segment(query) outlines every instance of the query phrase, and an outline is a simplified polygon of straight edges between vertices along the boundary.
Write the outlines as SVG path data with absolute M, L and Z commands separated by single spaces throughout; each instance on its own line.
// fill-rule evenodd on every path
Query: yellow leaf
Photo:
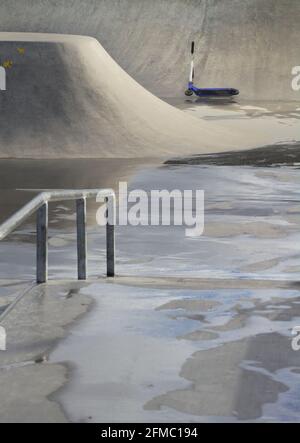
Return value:
M 18 47 L 17 50 L 20 55 L 24 55 L 25 51 L 25 48 L 21 47 Z
M 3 67 L 7 69 L 8 69 L 12 68 L 13 64 L 14 63 L 10 60 L 5 60 L 3 63 Z

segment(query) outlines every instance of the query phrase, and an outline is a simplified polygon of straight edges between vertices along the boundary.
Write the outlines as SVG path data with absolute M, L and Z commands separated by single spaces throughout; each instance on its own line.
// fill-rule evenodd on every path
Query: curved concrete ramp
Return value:
M 239 136 L 233 137 L 232 133 L 207 122 L 202 122 L 163 102 L 144 89 L 122 70 L 95 39 L 90 37 L 37 34 L 26 34 L 0 33 L 0 52 L 3 60 L 13 62 L 7 70 L 7 91 L 2 91 L 0 98 L 0 130 L 1 134 L 0 147 L 0 156 L 4 158 L 116 157 L 165 157 L 190 153 L 200 153 L 221 151 L 239 146 Z
M 299 94 L 291 89 L 291 68 L 299 65 L 300 17 L 300 2 L 296 0 L 160 0 L 66 0 L 58 2 L 38 0 L 22 0 L 22 6 L 18 0 L 9 0 L 0 6 L 0 30 L 11 32 L 49 32 L 88 35 L 97 38 L 114 59 L 132 76 L 145 87 L 160 96 L 181 96 L 185 86 L 188 70 L 190 41 L 195 39 L 197 48 L 196 61 L 196 83 L 205 86 L 231 86 L 241 89 L 241 96 L 247 99 L 278 100 L 299 100 Z

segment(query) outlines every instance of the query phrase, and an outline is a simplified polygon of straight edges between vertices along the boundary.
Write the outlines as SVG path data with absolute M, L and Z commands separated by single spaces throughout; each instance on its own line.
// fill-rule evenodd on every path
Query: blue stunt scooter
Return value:
M 198 88 L 193 84 L 195 71 L 194 66 L 194 57 L 195 47 L 195 43 L 193 40 L 191 47 L 191 55 L 192 55 L 190 75 L 189 79 L 188 88 L 185 92 L 185 95 L 189 97 L 194 94 L 199 97 L 231 97 L 239 94 L 239 90 L 232 88 Z

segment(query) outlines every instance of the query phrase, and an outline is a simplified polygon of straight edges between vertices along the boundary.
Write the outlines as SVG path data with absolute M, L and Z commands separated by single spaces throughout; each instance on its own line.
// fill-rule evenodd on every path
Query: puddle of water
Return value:
M 220 417 L 223 421 L 246 420 L 266 420 L 295 419 L 296 398 L 291 405 L 288 399 L 297 392 L 300 374 L 292 373 L 290 378 L 288 368 L 300 368 L 300 354 L 292 350 L 290 340 L 291 327 L 300 322 L 300 308 L 295 309 L 294 301 L 299 301 L 298 291 L 269 290 L 221 290 L 215 291 L 167 290 L 136 288 L 110 284 L 96 283 L 83 290 L 97 299 L 95 307 L 58 346 L 49 359 L 53 362 L 68 362 L 71 366 L 71 375 L 68 383 L 55 397 L 63 406 L 72 421 L 109 422 L 176 422 L 213 421 Z M 194 331 L 215 331 L 215 337 L 189 338 Z M 243 314 L 243 321 L 224 330 L 223 325 Z M 281 311 L 282 299 L 286 304 Z M 283 310 L 286 317 L 280 316 Z
M 246 146 L 248 140 L 252 140 L 253 146 L 261 146 L 275 144 L 279 142 L 288 142 L 299 141 L 300 121 L 300 116 L 297 102 L 244 102 L 238 99 L 232 100 L 224 100 L 206 101 L 194 99 L 188 100 L 174 99 L 170 98 L 165 100 L 170 104 L 181 109 L 197 118 L 217 123 L 226 129 L 232 130 L 233 134 L 239 131 L 244 135 L 244 141 L 241 139 L 241 147 Z
M 299 354 L 290 350 L 290 329 L 300 322 L 298 291 L 253 290 L 243 291 L 184 291 L 137 288 L 96 283 L 85 290 L 97 300 L 95 307 L 59 346 L 52 356 L 52 361 L 69 361 L 71 373 L 69 382 L 57 397 L 73 421 L 153 421 L 157 422 L 178 421 L 215 421 L 295 419 L 298 404 L 296 400 L 298 375 L 289 368 L 299 368 Z M 122 275 L 169 276 L 283 280 L 300 279 L 299 257 L 300 223 L 299 169 L 283 167 L 274 169 L 236 166 L 166 166 L 144 169 L 137 173 L 129 172 L 131 189 L 204 189 L 206 197 L 206 230 L 201 237 L 185 238 L 185 227 L 117 227 L 117 272 Z M 53 205 L 50 214 L 50 278 L 76 278 L 74 207 L 67 204 Z M 35 251 L 34 220 L 32 220 L 1 245 L 0 274 L 8 278 L 33 279 L 35 271 Z M 99 276 L 105 272 L 105 232 L 95 224 L 96 201 L 88 206 L 89 234 L 89 276 Z M 72 169 L 65 180 L 61 171 L 52 187 L 106 187 L 109 182 L 98 180 L 102 167 L 95 166 L 92 181 L 89 170 L 94 160 L 80 165 L 80 180 L 74 179 Z M 3 175 L 7 179 L 1 201 L 6 215 L 31 196 L 14 189 L 8 175 Z M 18 187 L 39 188 L 51 187 L 40 173 L 27 180 L 28 169 L 18 183 Z M 184 299 L 218 301 L 209 311 L 202 308 L 185 309 Z M 183 309 L 157 309 L 175 299 L 183 301 Z M 120 169 L 116 168 L 114 179 L 110 186 L 115 186 L 120 177 Z M 45 177 L 53 176 L 54 162 Z M 2 295 L 8 296 L 6 287 Z

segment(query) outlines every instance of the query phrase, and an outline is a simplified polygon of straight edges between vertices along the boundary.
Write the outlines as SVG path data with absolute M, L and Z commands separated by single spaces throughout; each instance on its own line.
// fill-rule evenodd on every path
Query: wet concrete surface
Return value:
M 297 168 L 282 167 L 273 169 L 249 167 L 175 166 L 168 165 L 140 172 L 132 179 L 130 187 L 148 191 L 153 188 L 168 189 L 205 189 L 206 193 L 206 223 L 203 237 L 185 238 L 183 227 L 119 227 L 117 239 L 119 277 L 115 284 L 94 284 L 89 289 L 96 300 L 96 307 L 50 357 L 54 363 L 65 361 L 73 365 L 71 380 L 55 397 L 63 406 L 72 421 L 131 421 L 133 416 L 136 421 L 298 421 L 298 374 L 300 354 L 291 349 L 292 328 L 300 323 L 298 273 L 299 204 L 298 193 L 299 172 Z
M 233 166 L 245 166 L 268 167 L 274 167 L 283 165 L 292 166 L 300 166 L 300 143 L 287 144 L 281 143 L 283 144 L 267 146 L 250 150 L 235 152 L 229 152 L 217 155 L 203 155 L 187 157 L 188 158 L 181 157 L 177 159 L 169 160 L 165 163 L 172 165 L 180 164 L 195 165 L 210 165 Z
M 255 154 L 249 157 L 252 163 L 247 162 L 245 163 L 260 166 L 261 155 L 265 155 L 266 165 L 271 165 L 273 160 L 276 163 L 290 163 L 294 160 L 289 155 L 285 156 L 284 147 L 291 145 L 291 148 L 299 146 L 300 135 L 300 110 L 299 101 L 284 102 L 272 101 L 245 101 L 238 97 L 237 99 L 212 99 L 208 100 L 196 98 L 187 100 L 175 99 L 166 99 L 168 103 L 199 119 L 199 123 L 204 120 L 211 125 L 211 131 L 214 131 L 214 125 L 217 124 L 225 130 L 231 131 L 233 138 L 237 127 L 243 135 L 244 140 L 250 140 L 254 141 L 256 147 L 262 147 L 262 151 L 257 150 Z M 243 164 L 238 160 L 236 163 L 231 155 L 231 164 Z M 216 164 L 222 164 L 222 160 L 215 159 Z M 276 148 L 273 156 L 272 154 L 272 147 Z M 246 152 L 246 160 L 249 156 L 249 152 Z M 236 158 L 240 159 L 240 153 L 238 153 Z M 244 146 L 244 141 L 241 145 L 241 150 Z M 293 153 L 298 152 L 295 148 Z
M 250 135 L 256 139 L 257 148 L 243 151 L 230 151 L 218 154 L 183 156 L 166 161 L 166 164 L 174 164 L 240 166 L 273 167 L 282 165 L 297 166 L 300 162 L 300 108 L 298 102 L 266 102 L 262 101 L 244 102 L 239 99 L 200 99 L 195 98 L 183 101 L 179 99 L 165 99 L 171 104 L 188 113 L 193 115 L 199 119 L 222 124 L 227 129 L 234 131 L 237 126 L 244 131 L 246 139 Z
M 58 340 L 65 336 L 67 327 L 87 311 L 91 303 L 92 299 L 86 295 L 80 293 L 81 284 L 77 282 L 61 282 L 57 285 L 41 285 L 30 290 L 2 322 L 1 326 L 5 328 L 7 338 L 6 343 L 6 351 L 0 351 L 0 389 L 1 393 L 0 416 L 0 423 L 49 423 L 66 422 L 67 420 L 59 405 L 51 400 L 50 395 L 64 384 L 67 379 L 67 368 L 60 364 L 53 365 L 48 363 L 49 352 L 54 347 Z M 12 285 L 17 286 L 16 282 L 4 282 L 0 280 L 1 292 L 9 287 L 12 291 Z M 18 288 L 20 292 L 20 283 Z
M 300 368 L 300 354 L 291 349 L 291 328 L 300 321 L 298 305 L 300 301 L 297 290 L 207 290 L 164 290 L 115 285 L 110 288 L 100 283 L 96 283 L 87 288 L 97 301 L 95 307 L 59 346 L 51 356 L 51 362 L 72 362 L 71 380 L 53 397 L 61 403 L 73 422 L 129 422 L 133 419 L 140 422 L 159 422 L 252 421 L 298 421 L 299 403 L 298 391 L 299 381 L 294 372 Z
M 202 236 L 186 237 L 184 226 L 125 226 L 117 228 L 117 277 L 114 283 L 102 279 L 72 288 L 63 280 L 76 279 L 75 207 L 65 202 L 50 207 L 49 254 L 50 278 L 62 281 L 47 293 L 35 292 L 21 304 L 7 326 L 9 351 L 0 355 L 0 382 L 5 396 L 0 413 L 0 421 L 182 421 L 299 421 L 299 353 L 291 349 L 292 328 L 300 324 L 299 299 L 300 265 L 299 242 L 300 207 L 298 166 L 268 167 L 284 163 L 282 154 L 293 154 L 292 133 L 285 150 L 278 147 L 243 154 L 254 162 L 237 161 L 238 164 L 212 158 L 212 164 L 168 164 L 154 167 L 150 160 L 143 163 L 128 161 L 28 162 L 1 161 L 1 220 L 5 218 L 42 189 L 55 188 L 117 186 L 119 180 L 129 180 L 129 189 L 144 189 L 148 194 L 151 189 L 203 189 L 205 193 L 205 230 Z M 35 226 L 32 218 L 1 244 L 0 273 L 0 313 L 35 275 Z M 94 279 L 105 276 L 105 230 L 96 225 L 95 215 L 99 204 L 91 201 L 88 206 L 88 225 L 89 277 Z M 92 310 L 78 323 L 68 329 L 68 337 L 59 343 L 49 360 L 43 359 L 66 333 L 65 327 L 87 310 L 91 296 L 95 301 Z M 267 160 L 262 166 L 256 163 L 265 156 Z M 32 375 L 37 383 L 31 384 Z

